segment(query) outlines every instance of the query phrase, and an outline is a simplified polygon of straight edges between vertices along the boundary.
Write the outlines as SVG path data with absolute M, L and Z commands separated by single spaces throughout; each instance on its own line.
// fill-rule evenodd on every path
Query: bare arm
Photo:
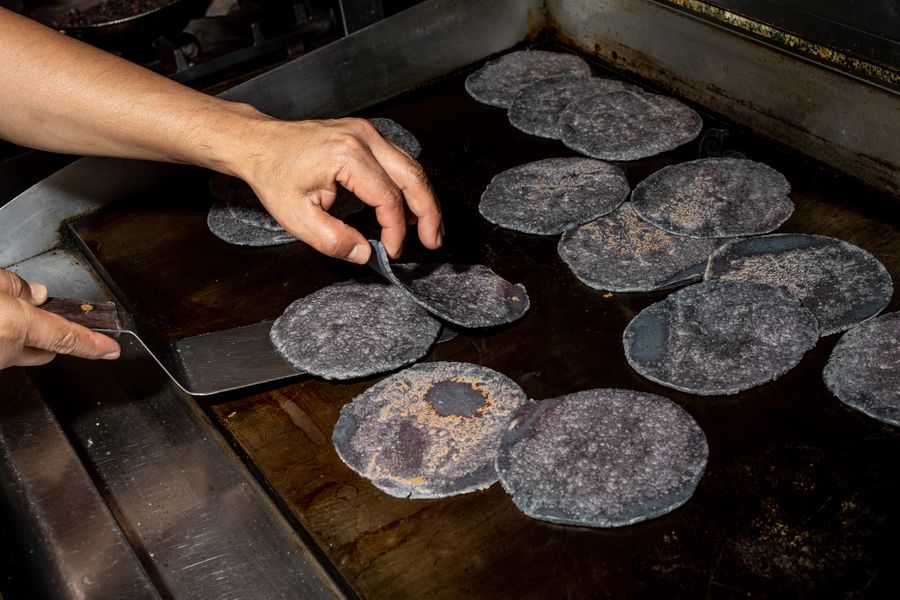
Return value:
M 423 244 L 431 249 L 441 246 L 442 227 L 439 207 L 420 165 L 382 138 L 368 122 L 356 119 L 285 122 L 266 116 L 249 105 L 227 102 L 190 89 L 119 58 L 69 38 L 0 7 L 0 137 L 26 146 L 66 153 L 123 157 L 193 164 L 240 177 L 251 185 L 268 210 L 286 229 L 321 252 L 358 263 L 366 262 L 371 249 L 359 232 L 327 214 L 341 184 L 374 208 L 383 232 L 381 238 L 390 255 L 397 257 L 404 241 L 408 208 Z M 88 358 L 116 358 L 120 350 L 115 341 L 38 308 L 47 298 L 47 289 L 0 270 L 0 366 L 43 364 L 60 352 Z
M 334 200 L 337 183 L 345 186 L 374 208 L 383 229 L 381 238 L 392 257 L 399 254 L 406 231 L 405 204 L 417 219 L 419 236 L 426 247 L 437 248 L 441 243 L 441 222 L 439 208 L 420 165 L 384 139 L 367 122 L 351 119 L 324 121 L 284 122 L 267 116 L 248 105 L 229 102 L 197 92 L 114 56 L 67 37 L 12 12 L 0 9 L 0 137 L 27 146 L 67 153 L 125 157 L 194 164 L 243 178 L 254 188 L 268 210 L 289 231 L 326 254 L 362 263 L 368 258 L 369 249 L 362 235 L 326 213 Z

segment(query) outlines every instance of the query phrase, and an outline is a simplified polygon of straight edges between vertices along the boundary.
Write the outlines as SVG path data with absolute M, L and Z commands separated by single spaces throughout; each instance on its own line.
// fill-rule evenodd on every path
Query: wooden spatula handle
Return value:
M 99 302 L 81 299 L 65 298 L 50 298 L 43 304 L 39 308 L 63 317 L 71 321 L 85 326 L 92 329 L 98 329 L 114 331 L 121 329 L 116 305 L 112 302 Z

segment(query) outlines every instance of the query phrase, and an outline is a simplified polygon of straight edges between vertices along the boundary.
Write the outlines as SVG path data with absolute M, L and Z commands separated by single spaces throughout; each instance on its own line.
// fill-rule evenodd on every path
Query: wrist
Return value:
M 257 157 L 264 146 L 263 140 L 270 124 L 277 120 L 262 113 L 251 105 L 217 100 L 216 105 L 210 107 L 195 127 L 196 137 L 192 156 L 186 157 L 188 162 L 223 173 L 246 179 L 255 155 Z

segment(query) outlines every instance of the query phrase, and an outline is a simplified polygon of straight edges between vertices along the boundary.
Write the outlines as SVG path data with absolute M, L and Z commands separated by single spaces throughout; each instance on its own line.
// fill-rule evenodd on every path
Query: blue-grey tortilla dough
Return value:
M 528 50 L 509 53 L 485 64 L 482 68 L 468 76 L 465 82 L 465 89 L 476 100 L 482 103 L 503 108 L 509 108 L 518 92 L 527 85 L 549 77 L 561 75 L 572 75 L 590 77 L 591 73 L 590 67 L 585 60 L 573 54 L 552 52 L 539 50 Z
M 404 498 L 439 498 L 485 489 L 498 480 L 493 460 L 502 434 L 513 413 L 528 401 L 520 387 L 506 376 L 485 367 L 466 363 L 432 362 L 412 366 L 377 383 L 343 407 L 333 433 L 333 443 L 340 458 L 352 469 L 389 495 Z
M 593 158 L 617 161 L 631 161 L 651 156 L 674 149 L 696 138 L 703 126 L 700 115 L 676 99 L 635 90 L 626 90 L 617 92 L 596 94 L 570 103 L 560 117 L 560 138 L 566 146 Z
M 626 327 L 623 337 L 626 360 L 639 374 L 662 385 L 685 392 L 703 395 L 721 395 L 732 394 L 773 381 L 798 364 L 806 352 L 814 346 L 819 336 L 816 318 L 798 300 L 780 288 L 753 282 L 707 281 L 683 289 L 644 309 Z
M 438 336 L 442 325 L 398 287 L 384 283 L 360 283 L 351 281 L 330 285 L 292 303 L 272 326 L 270 337 L 275 349 L 297 369 L 327 379 L 351 379 L 389 371 L 418 360 L 426 354 Z
M 704 433 L 689 414 L 666 398 L 642 392 L 616 389 L 595 389 L 557 398 L 527 403 L 513 418 L 498 450 L 496 464 L 501 483 L 521 511 L 534 518 L 561 524 L 597 527 L 620 527 L 659 517 L 684 504 L 693 494 L 705 470 L 709 450 Z
M 207 218 L 207 224 L 211 233 L 228 244 L 256 247 L 274 246 L 300 241 L 284 230 L 274 231 L 250 225 L 236 218 L 225 204 L 221 202 L 215 202 L 210 208 Z
M 595 289 L 622 292 L 641 292 L 675 287 L 700 280 L 709 256 L 718 245 L 717 240 L 672 235 L 638 218 L 633 212 L 631 203 L 625 202 L 614 212 L 562 234 L 558 247 L 559 255 L 580 281 Z
M 466 328 L 480 328 L 502 325 L 520 319 L 530 307 L 530 300 L 523 285 L 511 283 L 483 265 L 423 264 L 391 264 L 384 247 L 380 242 L 369 241 L 373 248 L 373 259 L 377 260 L 376 269 L 386 278 L 408 294 L 411 299 L 436 316 L 454 325 Z
M 771 232 L 783 224 L 793 213 L 794 205 L 789 196 L 791 186 L 782 174 L 763 163 L 741 158 L 705 158 L 665 167 L 648 177 L 636 186 L 632 198 L 635 211 L 641 218 L 674 234 L 698 237 L 733 237 L 755 235 Z
M 630 191 L 630 186 L 623 172 L 619 167 L 599 160 L 573 157 L 544 159 L 511 168 L 493 177 L 480 200 L 479 211 L 489 221 L 507 229 L 538 235 L 556 235 L 607 214 L 614 210 L 625 201 Z
M 880 316 L 850 330 L 843 336 L 835 347 L 824 370 L 823 379 L 829 390 L 842 402 L 868 416 L 888 424 L 900 427 L 900 311 Z
M 874 256 L 853 244 L 826 236 L 802 234 L 774 234 L 734 241 L 719 248 L 710 258 L 705 275 L 707 280 L 754 281 L 781 287 L 799 299 L 804 306 L 812 311 L 819 323 L 820 335 L 828 335 L 839 332 L 872 318 L 886 308 L 893 294 L 893 283 L 887 270 Z
M 616 80 L 604 78 L 563 75 L 540 80 L 521 89 L 509 109 L 508 116 L 510 123 L 516 128 L 529 134 L 552 139 L 559 139 L 561 135 L 559 120 L 562 113 L 569 104 L 582 98 L 602 93 L 609 93 L 628 89 L 635 90 L 640 89 L 635 86 Z

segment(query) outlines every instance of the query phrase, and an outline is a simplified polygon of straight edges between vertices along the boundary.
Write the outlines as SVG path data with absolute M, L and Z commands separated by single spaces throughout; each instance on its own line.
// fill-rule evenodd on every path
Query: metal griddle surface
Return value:
M 250 390 L 214 400 L 209 408 L 300 528 L 304 528 L 354 590 L 364 598 L 544 598 L 655 595 L 678 596 L 801 593 L 881 596 L 900 587 L 900 432 L 850 410 L 829 394 L 821 381 L 821 371 L 838 336 L 825 337 L 799 366 L 774 383 L 732 397 L 698 397 L 669 390 L 638 377 L 625 363 L 620 335 L 632 316 L 666 294 L 603 294 L 581 285 L 556 256 L 557 238 L 518 234 L 491 226 L 476 212 L 479 196 L 494 173 L 534 159 L 574 154 L 558 143 L 521 134 L 509 125 L 504 111 L 476 103 L 465 94 L 462 74 L 392 100 L 365 113 L 393 118 L 414 132 L 425 147 L 421 159 L 441 199 L 446 219 L 446 247 L 431 260 L 484 263 L 511 281 L 526 284 L 533 308 L 522 322 L 489 334 L 461 337 L 435 348 L 427 360 L 471 361 L 501 371 L 521 384 L 530 397 L 540 399 L 594 387 L 623 387 L 666 395 L 691 413 L 709 437 L 709 467 L 693 499 L 672 514 L 642 524 L 614 530 L 584 529 L 544 524 L 521 515 L 498 484 L 482 492 L 441 500 L 400 500 L 383 494 L 342 464 L 331 447 L 330 434 L 341 406 L 378 379 L 336 384 L 304 377 L 284 387 Z M 318 256 L 299 244 L 269 249 L 234 248 L 218 241 L 205 230 L 206 173 L 160 189 L 77 224 L 75 230 L 134 308 L 170 339 L 272 319 L 293 299 L 331 282 L 368 273 Z M 872 251 L 900 281 L 900 210 L 895 199 L 880 197 L 743 133 L 734 133 L 728 146 L 782 170 L 790 180 L 798 209 L 781 231 L 819 233 L 844 239 Z M 661 166 L 698 157 L 697 142 L 670 154 L 623 165 L 633 186 Z M 419 259 L 424 253 L 411 241 L 404 258 Z M 369 217 L 354 222 L 371 232 Z M 900 309 L 897 295 L 888 310 Z M 707 127 L 717 122 L 704 114 Z

